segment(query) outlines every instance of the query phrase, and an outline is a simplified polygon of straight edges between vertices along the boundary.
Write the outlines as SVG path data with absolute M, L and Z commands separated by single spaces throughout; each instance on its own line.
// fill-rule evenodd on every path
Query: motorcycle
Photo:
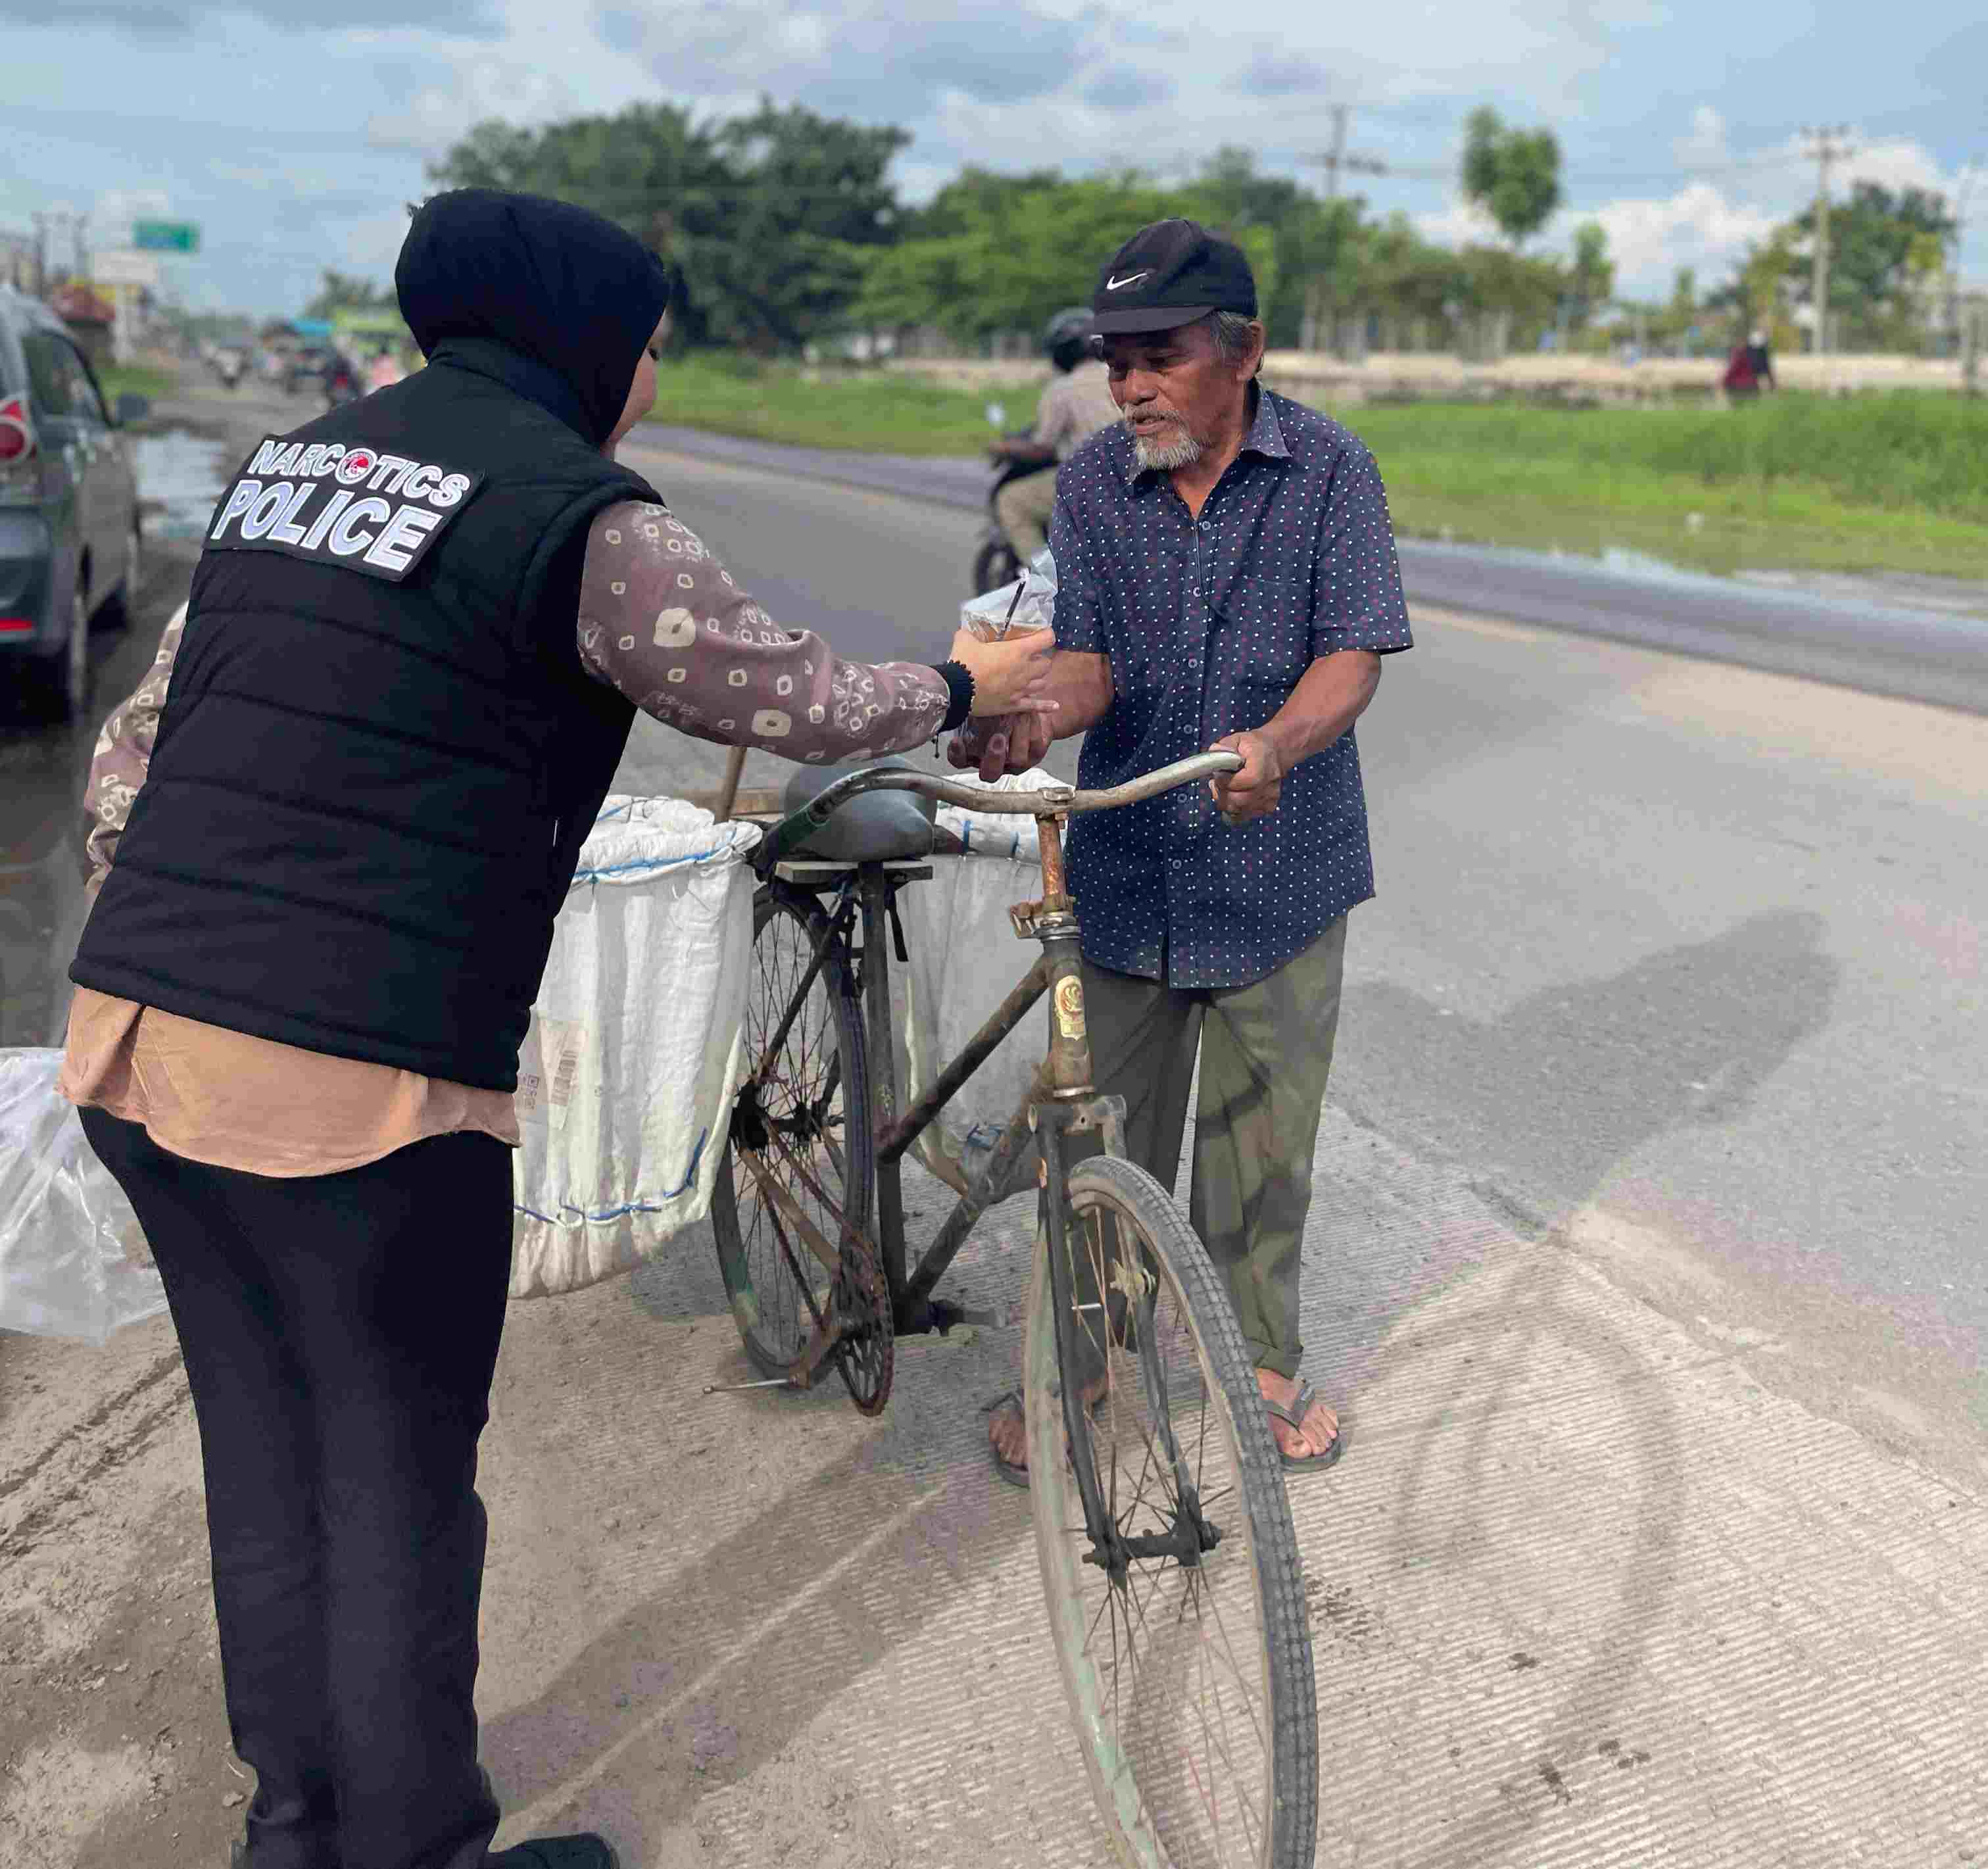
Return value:
M 988 492 L 988 522 L 976 548 L 971 575 L 973 594 L 978 596 L 1014 582 L 1022 574 L 1022 564 L 1000 521 L 995 502 L 1001 490 L 1012 482 L 1033 472 L 1054 471 L 1054 468 L 1029 465 L 996 455 L 991 458 L 996 472 Z M 986 411 L 990 425 L 999 431 L 1006 411 L 1000 404 L 990 404 Z M 1006 440 L 1027 440 L 1033 431 L 1023 429 L 1006 432 Z
M 327 410 L 356 400 L 362 392 L 353 366 L 342 360 L 326 367 L 323 373 L 323 391 Z

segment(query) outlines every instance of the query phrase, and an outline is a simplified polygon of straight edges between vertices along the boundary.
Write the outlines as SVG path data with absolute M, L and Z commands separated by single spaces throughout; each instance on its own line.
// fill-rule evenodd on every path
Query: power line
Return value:
M 1684 177 L 1709 177 L 1783 166 L 1810 159 L 1807 151 L 1790 150 L 1710 164 L 1681 164 L 1665 171 L 1594 170 L 1562 175 L 1564 182 L 1578 186 L 1675 181 Z M 1334 191 L 1337 170 L 1396 180 L 1452 181 L 1459 173 L 1456 166 L 1442 167 L 1396 164 L 1384 159 L 1337 152 L 1307 157 L 1303 160 L 1328 169 L 1327 198 Z

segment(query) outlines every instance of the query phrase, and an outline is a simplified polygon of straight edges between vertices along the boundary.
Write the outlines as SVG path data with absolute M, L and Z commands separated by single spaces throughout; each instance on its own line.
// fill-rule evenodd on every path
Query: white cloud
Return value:
M 367 120 L 367 138 L 375 147 L 426 153 L 445 149 L 479 122 L 495 118 L 521 123 L 536 123 L 600 106 L 582 101 L 566 79 L 554 69 L 501 54 L 477 54 L 462 59 L 418 88 L 399 109 L 374 113 Z
M 1499 238 L 1496 227 L 1489 217 L 1459 196 L 1452 195 L 1442 210 L 1412 215 L 1412 223 L 1425 238 L 1437 244 L 1454 246 L 1491 242 Z
M 1667 197 L 1611 201 L 1578 217 L 1599 221 L 1608 234 L 1610 250 L 1618 268 L 1618 289 L 1629 296 L 1652 296 L 1667 292 L 1677 267 L 1690 266 L 1696 269 L 1702 286 L 1712 283 L 1741 258 L 1750 245 L 1764 238 L 1783 216 L 1759 207 L 1733 201 L 1715 184 L 1692 181 Z
M 1844 188 L 1858 181 L 1869 181 L 1895 190 L 1912 188 L 1943 191 L 1952 198 L 1959 180 L 1959 174 L 1946 173 L 1936 157 L 1919 143 L 1907 139 L 1892 139 L 1865 145 L 1836 168 Z
M 1813 93 L 1822 111 L 1845 54 L 1771 8 L 1739 13 L 1709 0 L 1432 0 L 1414 8 L 1321 10 L 1314 0 L 1264 0 L 1247 16 L 1212 15 L 1195 0 L 445 0 L 420 15 L 367 0 L 318 17 L 289 0 L 0 0 L 18 106 L 0 201 L 15 222 L 56 199 L 148 184 L 207 229 L 206 251 L 181 267 L 189 284 L 210 268 L 260 308 L 309 288 L 321 264 L 384 269 L 397 245 L 399 203 L 424 191 L 422 165 L 482 119 L 531 123 L 668 98 L 708 118 L 751 108 L 761 94 L 912 130 L 897 171 L 907 199 L 924 199 L 959 165 L 1186 171 L 1224 142 L 1253 147 L 1266 169 L 1316 183 L 1333 103 L 1353 106 L 1351 149 L 1440 177 L 1353 178 L 1377 212 L 1418 209 L 1425 232 L 1455 242 L 1494 236 L 1450 196 L 1458 132 L 1466 110 L 1490 101 L 1511 121 L 1554 127 L 1566 148 L 1571 204 L 1540 242 L 1565 252 L 1573 223 L 1593 215 L 1610 229 L 1625 291 L 1663 292 L 1679 263 L 1713 277 L 1774 222 L 1800 211 L 1814 186 L 1786 114 Z M 1856 54 L 1860 90 L 1882 136 L 1838 169 L 1839 190 L 1858 179 L 1952 191 L 1955 167 L 1973 148 L 1979 112 L 1952 71 L 1980 0 L 1919 0 Z M 1988 218 L 1976 211 L 1973 269 L 1988 256 Z M 1750 167 L 1763 147 L 1785 148 L 1793 160 Z M 140 32 L 141 14 L 178 29 Z M 1771 93 L 1750 76 L 1773 66 Z
M 1693 110 L 1689 132 L 1673 141 L 1673 152 L 1680 167 L 1687 168 L 1712 167 L 1729 161 L 1725 120 L 1720 113 L 1709 104 L 1701 103 Z

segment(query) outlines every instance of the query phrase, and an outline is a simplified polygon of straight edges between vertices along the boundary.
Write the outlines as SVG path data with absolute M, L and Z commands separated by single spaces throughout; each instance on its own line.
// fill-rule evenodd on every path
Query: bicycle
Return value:
M 1036 1182 L 1042 1212 L 1026 1303 L 1023 1387 L 1036 1540 L 1060 1671 L 1100 1812 L 1124 1864 L 1303 1869 L 1313 1861 L 1317 1812 L 1316 1710 L 1312 1657 L 1294 1529 L 1253 1365 L 1217 1272 L 1168 1192 L 1124 1155 L 1122 1099 L 1097 1092 L 1084 1015 L 1078 919 L 1063 870 L 1063 826 L 1071 815 L 1131 803 L 1239 766 L 1229 752 L 1200 755 L 1108 791 L 994 792 L 894 766 L 841 776 L 772 827 L 752 858 L 759 880 L 746 1035 L 749 1065 L 733 1107 L 710 1212 L 723 1279 L 749 1360 L 773 1383 L 808 1388 L 832 1366 L 860 1411 L 874 1414 L 888 1399 L 895 1337 L 975 1319 L 933 1292 L 986 1208 Z M 1040 956 L 989 1020 L 907 1110 L 898 1110 L 889 962 L 908 962 L 897 892 L 931 876 L 929 825 L 894 843 L 888 826 L 862 861 L 809 857 L 809 841 L 866 795 L 895 791 L 1036 819 L 1044 894 L 1009 911 L 1018 937 L 1039 943 Z M 1050 1047 L 1013 1120 L 976 1174 L 938 1161 L 959 1199 L 915 1268 L 908 1266 L 900 1170 L 904 1154 L 1001 1042 L 1045 995 L 1050 1002 Z M 1074 1160 L 1073 1142 L 1098 1140 L 1103 1153 Z

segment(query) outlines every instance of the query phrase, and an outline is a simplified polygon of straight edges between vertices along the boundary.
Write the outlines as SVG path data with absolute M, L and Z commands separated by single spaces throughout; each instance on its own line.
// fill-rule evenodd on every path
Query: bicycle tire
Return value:
M 784 1375 L 806 1343 L 813 1325 L 808 1304 L 774 1232 L 756 1178 L 739 1158 L 757 1131 L 786 1124 L 791 1137 L 810 1143 L 821 1198 L 789 1174 L 782 1181 L 830 1241 L 841 1239 L 846 1223 L 867 1231 L 874 1206 L 875 1167 L 864 1026 L 844 937 L 830 934 L 828 918 L 811 897 L 764 886 L 755 901 L 753 961 L 743 1029 L 748 1075 L 735 1096 L 709 1212 L 721 1275 L 746 1353 L 755 1367 L 769 1377 Z M 822 1133 L 795 1127 L 803 1094 L 818 1098 L 827 1071 L 809 1070 L 808 1053 L 824 1064 L 823 1039 L 832 1038 L 842 1120 L 833 1125 L 826 1108 L 816 1114 Z M 808 990 L 810 1005 L 783 1039 L 779 1054 L 753 1074 L 817 945 L 828 943 L 820 973 Z M 807 1264 L 818 1302 L 830 1284 L 827 1267 Z M 763 1145 L 753 1151 L 776 1173 L 779 1155 Z M 842 1138 L 839 1151 L 830 1145 L 836 1127 Z
M 1107 1301 L 1082 1301 L 1079 1325 L 1102 1364 L 1106 1391 L 1086 1416 L 1085 1448 L 1073 1449 L 1066 1431 L 1047 1239 L 1037 1240 L 1024 1350 L 1023 1387 L 1037 1549 L 1059 1665 L 1099 1811 L 1121 1863 L 1138 1869 L 1308 1869 L 1315 1852 L 1318 1766 L 1314 1674 L 1300 1557 L 1279 1462 L 1249 1353 L 1221 1279 L 1179 1208 L 1153 1177 L 1122 1158 L 1097 1158 L 1073 1165 L 1069 1175 L 1070 1248 L 1090 1259 Z M 1093 1560 L 1073 1460 L 1090 1459 L 1121 1533 L 1159 1532 L 1179 1509 L 1180 1486 L 1147 1492 L 1147 1475 L 1178 1452 L 1222 1543 L 1190 1564 L 1173 1556 L 1129 1560 L 1122 1587 Z M 1114 1253 L 1089 1216 L 1110 1214 L 1120 1243 Z M 1140 1443 L 1145 1451 L 1128 1500 L 1124 1484 Z M 1151 1651 L 1134 1664 L 1133 1647 L 1150 1640 Z

